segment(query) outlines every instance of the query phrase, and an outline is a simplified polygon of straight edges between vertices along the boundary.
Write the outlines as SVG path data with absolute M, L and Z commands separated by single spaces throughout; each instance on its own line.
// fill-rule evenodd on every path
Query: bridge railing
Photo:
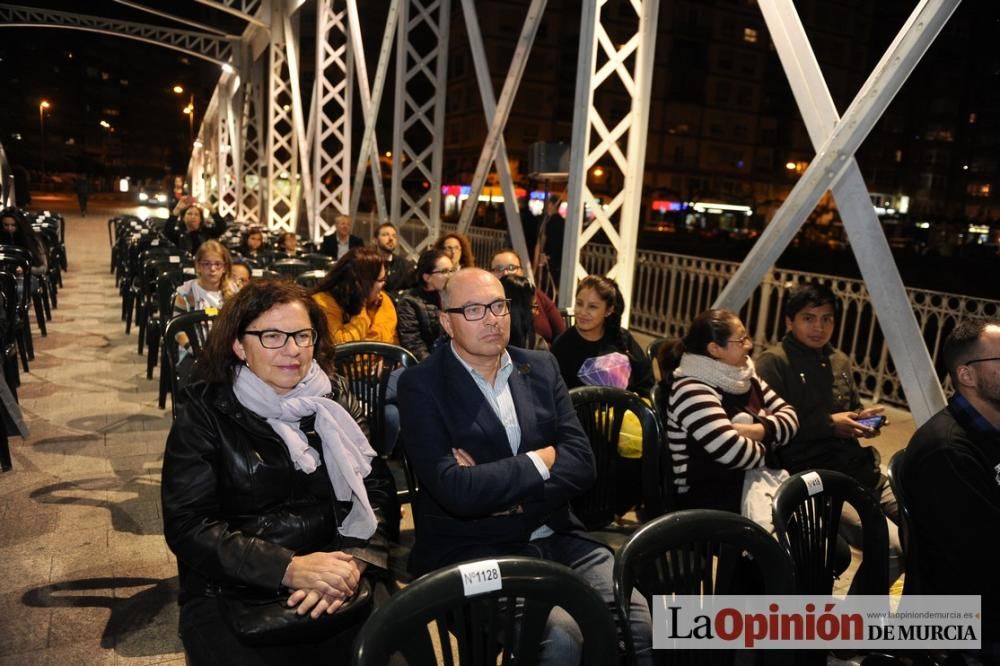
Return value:
M 754 338 L 755 349 L 760 350 L 779 341 L 785 332 L 783 305 L 786 294 L 800 284 L 815 281 L 828 285 L 839 300 L 839 321 L 832 343 L 853 358 L 855 376 L 862 394 L 880 402 L 905 405 L 906 399 L 864 282 L 860 280 L 793 270 L 773 269 L 739 314 Z M 653 336 L 676 337 L 683 335 L 695 315 L 709 308 L 738 267 L 739 263 L 659 252 L 640 250 L 638 254 L 630 322 L 633 329 Z M 946 389 L 950 392 L 950 383 L 940 363 L 940 350 L 944 339 L 959 322 L 973 318 L 997 318 L 1000 314 L 1000 301 L 926 290 L 906 289 L 908 297 L 928 349 Z M 582 250 L 581 261 L 589 273 L 601 273 L 611 266 L 613 248 L 589 245 Z
M 793 270 L 773 269 L 739 313 L 759 350 L 778 342 L 785 333 L 783 305 L 786 294 L 799 284 L 815 281 L 828 285 L 839 300 L 839 321 L 832 343 L 854 359 L 855 376 L 862 394 L 878 402 L 905 405 L 906 399 L 864 282 L 860 280 Z M 697 314 L 709 308 L 738 268 L 739 263 L 654 251 L 638 250 L 630 323 L 633 330 L 657 337 L 681 337 Z M 939 361 L 942 341 L 959 322 L 976 317 L 1000 318 L 1000 301 L 926 290 L 907 289 L 908 297 L 928 349 L 946 389 L 950 393 L 950 384 Z M 472 227 L 469 234 L 479 265 L 485 265 L 492 254 L 507 244 L 505 231 Z M 589 274 L 605 274 L 615 263 L 615 249 L 608 245 L 588 244 L 581 249 L 581 262 Z M 417 230 L 404 227 L 402 233 L 412 243 L 410 236 Z M 454 225 L 442 224 L 442 235 L 454 230 Z

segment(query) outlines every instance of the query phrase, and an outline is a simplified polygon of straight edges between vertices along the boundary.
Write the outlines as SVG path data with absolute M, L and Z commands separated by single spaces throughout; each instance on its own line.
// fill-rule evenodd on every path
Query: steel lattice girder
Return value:
M 451 0 L 407 0 L 403 4 L 397 26 L 396 83 L 392 161 L 392 193 L 389 220 L 398 227 L 414 219 L 424 226 L 427 232 L 414 248 L 401 235 L 400 244 L 407 253 L 414 254 L 433 243 L 440 230 L 440 197 L 448 42 Z M 404 190 L 403 181 L 413 173 L 428 183 L 428 189 L 414 196 Z M 434 38 L 425 40 L 425 46 L 410 38 L 418 32 L 428 32 Z M 412 91 L 421 91 L 421 99 L 416 99 Z
M 957 0 L 923 1 L 916 7 L 841 119 L 839 116 L 794 6 L 786 0 L 760 0 L 760 6 L 817 154 L 718 300 L 716 306 L 737 309 L 751 297 L 748 287 L 757 285 L 793 238 L 827 187 L 835 198 L 856 257 L 890 348 L 902 352 L 893 358 L 917 423 L 922 423 L 944 406 L 945 399 L 890 250 L 854 156 L 859 146 L 959 4 Z
M 558 305 L 565 308 L 573 302 L 577 280 L 585 274 L 579 262 L 579 249 L 601 229 L 617 251 L 617 262 L 607 275 L 617 280 L 626 303 L 621 324 L 627 328 L 636 252 L 648 123 L 649 106 L 659 2 L 655 0 L 633 0 L 631 4 L 637 15 L 637 27 L 632 36 L 620 47 L 615 45 L 602 24 L 603 0 L 588 0 L 583 3 L 580 50 L 577 75 L 566 224 Z M 595 200 L 586 183 L 588 169 L 603 158 L 610 158 L 623 175 L 623 187 L 606 207 L 593 206 L 594 221 L 584 228 L 584 203 Z M 612 127 L 608 127 L 594 103 L 594 93 L 611 78 L 622 86 L 631 99 L 630 111 Z M 596 146 L 590 146 L 590 138 L 595 132 L 601 139 Z M 624 154 L 618 144 L 627 133 L 627 148 Z M 598 48 L 606 59 L 598 68 Z M 632 71 L 626 65 L 634 57 Z M 617 230 L 612 217 L 617 214 Z
M 333 7 L 335 0 L 317 0 L 317 29 L 316 70 L 310 114 L 309 131 L 314 179 L 314 215 L 309 224 L 311 240 L 317 241 L 334 230 L 331 222 L 335 216 L 350 213 L 350 178 L 353 78 L 353 58 L 349 43 L 348 13 L 346 7 L 335 11 Z M 330 209 L 332 214 L 323 215 Z
M 0 27 L 48 27 L 81 30 L 134 39 L 158 46 L 169 48 L 221 65 L 230 64 L 235 39 L 216 35 L 74 13 L 4 4 L 0 4 Z

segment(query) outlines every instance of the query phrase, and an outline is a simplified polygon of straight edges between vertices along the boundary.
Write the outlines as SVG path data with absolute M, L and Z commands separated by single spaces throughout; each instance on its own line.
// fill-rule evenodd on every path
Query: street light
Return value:
M 41 149 L 41 167 L 43 183 L 46 175 L 45 158 L 45 145 L 44 122 L 44 116 L 45 110 L 51 108 L 51 103 L 44 99 L 40 101 L 39 108 L 40 129 Z
M 189 116 L 189 143 L 194 144 L 194 134 L 193 130 L 194 120 L 194 96 L 192 92 L 189 98 L 189 103 L 181 110 L 185 114 Z M 174 93 L 179 95 L 184 93 L 184 88 L 180 85 L 174 85 L 172 89 Z

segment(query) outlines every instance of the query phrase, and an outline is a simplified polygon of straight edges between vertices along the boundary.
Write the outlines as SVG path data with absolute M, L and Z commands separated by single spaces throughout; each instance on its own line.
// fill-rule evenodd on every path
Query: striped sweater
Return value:
M 753 381 L 756 385 L 744 395 L 730 395 L 694 377 L 681 377 L 674 380 L 667 406 L 667 424 L 668 444 L 671 455 L 675 488 L 679 501 L 684 508 L 703 507 L 737 511 L 744 471 L 765 466 L 765 456 L 771 449 L 786 444 L 798 430 L 798 419 L 795 411 L 762 380 L 754 376 Z M 733 416 L 751 407 L 751 403 L 758 403 L 762 409 L 750 409 L 759 414 L 765 429 L 765 437 L 760 441 L 741 436 L 733 426 Z

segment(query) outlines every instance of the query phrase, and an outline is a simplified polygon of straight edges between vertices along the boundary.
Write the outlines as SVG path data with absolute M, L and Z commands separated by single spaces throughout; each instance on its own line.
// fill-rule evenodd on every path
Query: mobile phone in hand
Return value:
M 883 415 L 876 415 L 870 417 L 854 419 L 856 423 L 875 430 L 879 430 L 883 426 L 886 421 L 886 417 Z

